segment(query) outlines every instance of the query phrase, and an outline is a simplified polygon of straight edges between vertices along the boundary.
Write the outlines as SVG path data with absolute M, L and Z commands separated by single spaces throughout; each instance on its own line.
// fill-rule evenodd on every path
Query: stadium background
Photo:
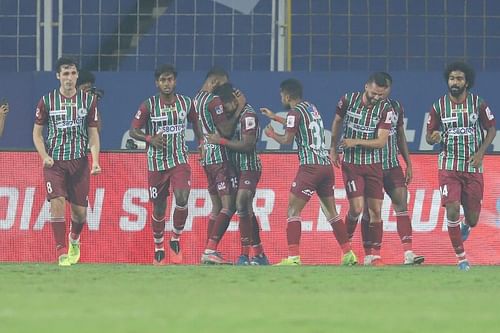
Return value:
M 84 67 L 96 73 L 98 86 L 107 92 L 100 105 L 104 124 L 102 136 L 103 149 L 110 150 L 124 148 L 130 120 L 141 101 L 155 92 L 152 72 L 159 63 L 173 63 L 179 70 L 178 91 L 192 96 L 199 87 L 212 64 L 228 68 L 233 82 L 244 90 L 251 104 L 280 110 L 278 86 L 282 79 L 293 76 L 304 81 L 306 98 L 316 103 L 324 118 L 326 128 L 330 126 L 338 98 L 347 91 L 362 89 L 364 80 L 371 71 L 386 70 L 395 76 L 394 95 L 406 106 L 406 123 L 410 149 L 415 153 L 429 150 L 422 137 L 427 111 L 433 101 L 446 92 L 441 70 L 448 61 L 465 58 L 478 72 L 476 91 L 488 101 L 494 111 L 500 103 L 496 85 L 500 62 L 500 2 L 493 0 L 306 0 L 201 1 L 68 0 L 0 0 L 0 95 L 8 97 L 12 109 L 0 147 L 0 221 L 1 261 L 51 261 L 51 234 L 45 223 L 48 216 L 44 209 L 40 165 L 37 154 L 17 151 L 33 150 L 31 135 L 34 107 L 39 97 L 58 83 L 50 69 L 60 54 L 76 56 Z M 102 229 L 86 231 L 83 261 L 149 263 L 151 247 L 149 223 L 136 225 L 137 230 L 120 230 L 120 208 L 132 218 L 150 206 L 140 197 L 123 202 L 122 194 L 128 189 L 145 190 L 145 161 L 143 153 L 103 153 L 105 173 L 94 180 L 92 189 L 105 189 L 104 213 L 99 221 Z M 443 210 L 435 200 L 437 189 L 435 155 L 415 155 L 416 178 L 410 190 L 418 198 L 409 206 L 413 211 L 420 206 L 422 214 L 414 215 L 415 247 L 434 263 L 454 263 L 452 252 L 443 223 Z M 267 175 L 263 181 L 264 195 L 275 195 L 275 201 L 269 229 L 263 231 L 265 244 L 274 260 L 285 254 L 284 221 L 287 191 L 295 170 L 296 158 L 293 154 L 269 155 L 263 155 Z M 498 264 L 500 197 L 496 187 L 498 156 L 488 157 L 485 204 L 480 225 L 473 235 L 468 249 L 476 263 Z M 338 263 L 338 247 L 327 230 L 313 229 L 322 220 L 315 201 L 304 214 L 311 220 L 313 231 L 304 233 L 303 255 L 308 263 Z M 386 223 L 384 243 L 385 255 L 391 262 L 400 263 L 401 251 L 393 225 Z M 97 250 L 117 232 L 130 250 L 117 260 L 115 252 L 100 255 Z M 202 224 L 187 233 L 186 242 L 194 244 L 188 254 L 189 262 L 196 262 L 202 246 L 204 231 Z M 230 230 L 223 247 L 232 258 L 238 253 L 237 232 Z M 200 169 L 195 166 L 193 176 L 194 192 L 203 193 L 205 179 Z M 281 147 L 264 136 L 259 143 L 259 150 L 293 150 L 293 147 Z M 30 256 L 26 249 L 33 239 L 40 248 L 35 256 Z M 202 200 L 189 208 L 194 212 L 201 205 L 201 211 L 210 209 Z M 392 213 L 386 197 L 383 214 L 391 221 Z M 417 229 L 429 220 L 440 221 L 429 228 Z M 500 134 L 490 150 L 500 151 Z M 339 171 L 336 184 L 342 190 Z

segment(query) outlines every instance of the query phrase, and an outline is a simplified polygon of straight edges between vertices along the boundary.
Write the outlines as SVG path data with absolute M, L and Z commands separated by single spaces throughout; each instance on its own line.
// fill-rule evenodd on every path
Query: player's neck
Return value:
M 451 101 L 456 104 L 462 104 L 466 99 L 468 93 L 466 89 L 463 93 L 458 96 L 453 96 L 450 92 L 448 95 Z
M 73 97 L 76 93 L 77 92 L 76 87 L 74 87 L 70 89 L 65 89 L 62 87 L 60 87 L 59 91 L 61 95 L 68 98 Z
M 303 101 L 300 99 L 296 100 L 290 100 L 289 103 L 291 109 L 295 108 L 295 106 L 301 102 Z
M 162 101 L 166 104 L 173 104 L 175 101 L 176 100 L 175 95 L 174 93 L 170 94 L 160 94 L 161 98 Z

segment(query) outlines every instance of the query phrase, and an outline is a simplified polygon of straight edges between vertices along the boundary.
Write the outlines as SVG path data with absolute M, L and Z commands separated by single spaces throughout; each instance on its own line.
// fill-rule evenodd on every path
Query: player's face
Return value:
M 282 91 L 280 92 L 281 98 L 281 102 L 285 110 L 287 110 L 291 108 L 290 105 L 290 96 Z
M 213 92 L 216 88 L 228 82 L 228 77 L 226 76 L 217 76 L 219 77 L 215 77 L 211 82 L 212 87 L 211 91 Z
M 387 99 L 390 95 L 391 91 L 391 86 L 389 85 L 386 89 L 385 87 L 385 92 L 383 96 L 383 99 Z
M 165 95 L 169 95 L 173 94 L 176 86 L 176 79 L 173 73 L 162 73 L 158 78 L 156 81 L 156 85 L 161 93 Z
M 75 65 L 65 65 L 61 66 L 60 70 L 56 75 L 57 79 L 59 79 L 61 87 L 65 90 L 69 90 L 76 89 L 76 82 L 78 78 L 78 73 L 77 69 Z
M 239 105 L 237 99 L 233 99 L 232 101 L 224 103 L 223 106 L 224 112 L 226 112 L 230 114 L 232 114 L 237 110 Z
M 382 100 L 385 98 L 386 90 L 388 88 L 379 86 L 374 82 L 369 83 L 365 84 L 365 99 L 368 105 L 373 105 Z
M 463 94 L 467 87 L 467 82 L 465 77 L 465 73 L 461 71 L 451 71 L 448 77 L 448 87 L 449 91 L 452 96 L 457 97 Z

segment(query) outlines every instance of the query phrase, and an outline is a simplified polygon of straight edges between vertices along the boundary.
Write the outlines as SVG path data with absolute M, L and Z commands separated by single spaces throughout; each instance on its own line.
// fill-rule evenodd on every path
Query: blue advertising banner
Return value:
M 330 142 L 330 129 L 335 113 L 335 108 L 340 97 L 347 92 L 362 91 L 369 72 L 231 72 L 230 78 L 234 85 L 244 92 L 249 103 L 257 110 L 261 107 L 267 107 L 276 112 L 286 112 L 280 103 L 279 85 L 282 80 L 292 77 L 299 79 L 304 85 L 304 99 L 316 104 L 323 117 L 326 131 L 326 143 Z M 101 135 L 102 149 L 108 150 L 125 148 L 131 121 L 141 102 L 150 96 L 156 94 L 153 72 L 96 72 L 96 86 L 106 92 L 99 105 L 103 123 Z M 5 97 L 9 100 L 11 110 L 8 116 L 4 135 L 0 141 L 0 148 L 33 149 L 32 132 L 36 104 L 41 96 L 59 85 L 54 73 L 40 72 L 8 73 L 4 72 L 0 77 L 0 98 Z M 448 91 L 442 72 L 394 72 L 392 97 L 401 101 L 405 108 L 405 125 L 410 150 L 415 152 L 433 150 L 425 141 L 425 123 L 431 104 Z M 495 86 L 497 73 L 477 73 L 476 84 L 472 90 L 487 101 L 493 113 L 499 117 L 500 97 Z M 177 82 L 177 92 L 193 97 L 203 83 L 206 73 L 200 72 L 179 72 Z M 280 150 L 291 150 L 293 146 L 281 146 L 263 134 L 258 143 L 258 149 Z M 195 149 L 194 133 L 190 129 L 187 136 L 190 148 Z M 498 135 L 489 151 L 500 151 L 500 135 Z M 261 117 L 261 126 L 265 126 L 270 122 L 267 118 Z M 277 131 L 282 130 L 278 125 L 273 123 Z

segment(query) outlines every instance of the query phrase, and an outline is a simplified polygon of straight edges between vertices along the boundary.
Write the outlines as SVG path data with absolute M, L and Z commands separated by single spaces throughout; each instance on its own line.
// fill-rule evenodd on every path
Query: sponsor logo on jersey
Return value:
M 348 109 L 350 110 L 347 110 L 346 115 L 353 118 L 357 119 L 361 119 L 362 117 L 361 113 L 363 112 L 363 109 L 357 109 L 358 113 L 352 109 Z
M 453 127 L 447 129 L 447 134 L 450 136 L 461 136 L 466 135 L 464 136 L 473 135 L 475 132 L 475 128 L 473 127 Z
M 56 122 L 56 127 L 60 129 L 75 127 L 79 126 L 84 123 L 84 119 L 82 118 L 77 118 L 74 120 L 61 120 Z
M 295 127 L 295 116 L 291 115 L 287 116 L 287 118 L 286 127 L 291 128 Z
M 347 126 L 348 127 L 356 131 L 357 131 L 365 133 L 370 134 L 374 133 L 376 131 L 376 127 L 372 126 L 367 126 L 359 124 L 352 123 L 348 123 Z
M 246 119 L 245 117 L 245 129 L 248 130 L 254 129 L 256 126 L 255 118 L 251 117 L 247 117 Z
M 85 117 L 88 113 L 88 112 L 86 108 L 79 108 L 77 111 L 78 118 L 79 117 Z
M 158 128 L 157 133 L 161 133 L 165 135 L 176 134 L 181 132 L 186 128 L 181 124 L 176 124 L 174 125 L 170 125 L 158 126 Z
M 49 113 L 50 116 L 60 116 L 64 115 L 65 116 L 67 112 L 65 109 L 61 109 L 59 110 L 50 110 Z

